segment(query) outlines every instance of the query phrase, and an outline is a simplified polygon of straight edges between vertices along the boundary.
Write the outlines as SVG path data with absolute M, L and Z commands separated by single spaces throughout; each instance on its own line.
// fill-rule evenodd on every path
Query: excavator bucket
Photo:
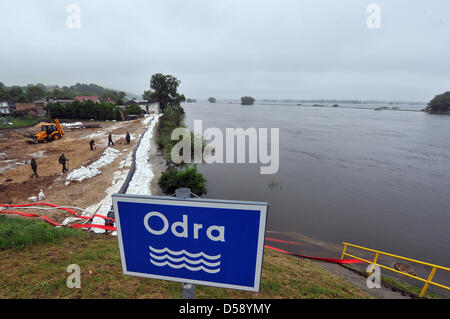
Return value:
M 58 119 L 55 119 L 54 121 L 58 130 L 60 133 L 60 134 L 62 138 L 65 134 L 61 124 L 60 123 Z

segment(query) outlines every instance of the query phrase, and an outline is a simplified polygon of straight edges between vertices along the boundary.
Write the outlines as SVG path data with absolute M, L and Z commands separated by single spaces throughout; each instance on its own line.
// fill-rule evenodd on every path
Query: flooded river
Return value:
M 310 105 L 262 105 L 245 106 L 229 103 L 185 103 L 186 125 L 193 129 L 193 120 L 203 120 L 203 130 L 209 127 L 225 128 L 280 128 L 280 156 L 279 171 L 273 175 L 260 175 L 260 164 L 203 164 L 198 167 L 208 180 L 208 197 L 241 200 L 265 201 L 270 204 L 267 230 L 288 239 L 305 236 L 311 240 L 326 244 L 336 251 L 332 257 L 339 257 L 338 251 L 344 241 L 450 267 L 450 116 L 429 114 L 415 111 L 401 111 L 405 109 L 418 110 L 426 106 L 403 106 L 398 110 L 374 110 L 365 105 L 361 108 L 331 107 L 314 107 Z M 307 252 L 324 255 L 330 252 L 316 250 Z M 449 283 L 445 276 L 437 276 Z

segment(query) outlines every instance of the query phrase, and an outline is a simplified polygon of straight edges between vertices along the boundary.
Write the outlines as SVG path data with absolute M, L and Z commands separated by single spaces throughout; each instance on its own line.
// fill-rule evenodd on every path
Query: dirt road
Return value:
M 99 128 L 79 128 L 63 125 L 66 134 L 63 139 L 43 144 L 29 144 L 25 135 L 31 129 L 4 132 L 0 134 L 0 204 L 23 204 L 30 203 L 28 197 L 37 196 L 41 188 L 45 195 L 45 202 L 63 206 L 74 206 L 86 208 L 102 200 L 106 195 L 105 191 L 114 181 L 114 176 L 118 170 L 126 169 L 131 155 L 141 134 L 145 131 L 146 127 L 141 118 L 133 121 L 115 122 L 95 122 L 87 121 L 82 123 L 92 126 L 99 125 Z M 115 145 L 110 147 L 114 149 L 115 160 L 99 168 L 100 174 L 80 182 L 75 180 L 67 181 L 67 175 L 82 166 L 86 167 L 99 160 L 103 155 L 108 146 L 108 136 L 111 132 Z M 67 217 L 71 217 L 69 213 L 56 210 L 43 211 L 26 209 L 26 211 L 45 215 L 60 223 Z M 57 160 L 63 152 L 68 160 L 68 172 L 62 174 L 62 167 Z M 36 161 L 39 178 L 30 178 L 33 173 L 30 162 L 33 157 Z M 89 140 L 95 139 L 96 149 L 90 151 Z M 128 130 L 131 136 L 131 143 L 127 145 L 125 139 L 125 135 Z

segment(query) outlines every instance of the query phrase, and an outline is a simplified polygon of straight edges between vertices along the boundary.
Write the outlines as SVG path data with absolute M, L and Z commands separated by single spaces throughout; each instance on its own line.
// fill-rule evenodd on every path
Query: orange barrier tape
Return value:
M 264 245 L 264 247 L 270 249 L 278 251 L 287 254 L 303 258 L 317 260 L 334 263 L 339 264 L 361 263 L 365 263 L 364 262 L 357 259 L 346 259 L 344 260 L 331 258 L 317 257 L 307 256 L 294 253 L 290 252 L 277 248 L 268 245 Z
M 289 244 L 294 245 L 302 246 L 303 244 L 291 241 L 287 241 L 273 238 L 267 237 L 265 237 L 265 240 L 270 241 L 276 242 Z
M 116 227 L 107 225 L 89 224 L 76 224 L 67 226 L 61 225 L 55 222 L 46 216 L 43 216 L 31 213 L 27 213 L 19 211 L 8 211 L 0 210 L 0 213 L 9 214 L 16 214 L 21 216 L 34 218 L 38 217 L 42 218 L 46 221 L 54 226 L 58 226 L 76 228 L 95 228 L 107 230 L 116 231 Z M 307 256 L 294 253 L 290 252 L 277 248 L 268 245 L 264 245 L 264 247 L 270 249 L 278 251 L 287 254 L 299 257 L 335 263 L 339 264 L 356 263 L 364 263 L 363 261 L 356 259 L 349 259 L 343 260 L 330 258 L 318 257 Z M 91 217 L 78 215 L 71 209 L 63 207 L 48 203 L 31 203 L 33 204 L 15 205 L 10 205 L 0 204 L 0 207 L 26 207 L 40 205 L 44 205 L 56 208 L 67 211 L 80 218 L 89 219 L 93 219 L 95 216 L 115 222 L 115 220 L 111 218 L 96 214 Z M 271 241 L 290 244 L 295 245 L 301 245 L 300 243 L 289 241 L 287 241 L 266 237 L 266 241 Z
M 31 213 L 27 213 L 19 211 L 10 211 L 0 210 L 0 213 L 7 214 L 12 214 L 19 215 L 25 217 L 36 218 L 40 217 L 50 224 L 56 227 L 56 226 L 76 228 L 96 228 L 115 231 L 117 227 L 107 225 L 89 224 L 81 224 L 67 225 L 69 226 L 59 224 L 52 220 L 48 217 L 43 215 L 39 215 Z M 61 207 L 53 204 L 47 203 L 30 203 L 32 204 L 14 205 L 0 204 L 0 207 L 14 208 L 19 207 L 27 207 L 41 205 L 49 206 L 55 208 L 67 211 L 79 218 L 91 220 L 95 217 L 98 217 L 115 222 L 115 220 L 111 218 L 96 214 L 92 216 L 83 216 L 78 214 L 71 209 L 65 207 Z
M 64 207 L 60 207 L 60 206 L 48 203 L 32 203 L 28 204 L 16 205 L 0 204 L 0 207 L 14 208 L 23 207 L 37 206 L 40 205 L 48 206 L 59 209 L 67 211 L 79 218 L 86 219 L 91 219 L 94 217 L 98 217 L 106 220 L 110 220 L 114 222 L 116 221 L 112 218 L 101 215 L 95 214 L 92 216 L 83 216 L 76 213 L 76 212 L 69 208 Z
M 116 231 L 116 227 L 112 226 L 103 225 L 93 224 L 75 224 L 70 226 L 70 227 L 75 228 L 95 228 L 107 230 Z

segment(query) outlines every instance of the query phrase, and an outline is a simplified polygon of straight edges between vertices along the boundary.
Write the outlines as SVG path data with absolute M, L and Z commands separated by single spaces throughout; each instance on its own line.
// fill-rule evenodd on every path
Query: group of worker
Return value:
M 64 173 L 68 171 L 68 169 L 66 165 L 67 161 L 69 161 L 65 156 L 63 152 L 58 159 L 60 165 L 62 165 L 62 172 Z M 39 176 L 37 172 L 37 164 L 35 158 L 32 158 L 31 161 L 31 167 L 33 171 L 33 173 L 31 176 L 32 179 L 34 177 L 39 178 Z
M 70 161 L 65 157 L 64 153 L 62 153 L 59 158 L 59 162 L 62 166 L 62 173 L 67 173 L 68 169 L 66 165 L 67 161 Z M 31 167 L 33 171 L 33 173 L 30 178 L 36 177 L 37 178 L 39 177 L 37 173 L 37 164 L 35 158 L 32 158 L 31 163 Z M 91 151 L 95 149 L 96 148 L 95 143 L 96 142 L 92 139 L 89 143 Z M 114 143 L 112 139 L 112 135 L 113 134 L 109 133 L 108 140 L 108 148 L 111 144 L 114 145 Z M 127 145 L 130 144 L 131 138 L 129 132 L 126 132 L 126 141 Z
M 115 146 L 112 138 L 112 134 L 110 133 L 109 132 L 108 141 L 108 148 L 111 145 Z M 93 138 L 89 143 L 91 151 L 95 149 L 96 148 L 95 144 L 95 140 Z M 126 132 L 126 141 L 127 145 L 130 144 L 131 138 L 129 132 Z

